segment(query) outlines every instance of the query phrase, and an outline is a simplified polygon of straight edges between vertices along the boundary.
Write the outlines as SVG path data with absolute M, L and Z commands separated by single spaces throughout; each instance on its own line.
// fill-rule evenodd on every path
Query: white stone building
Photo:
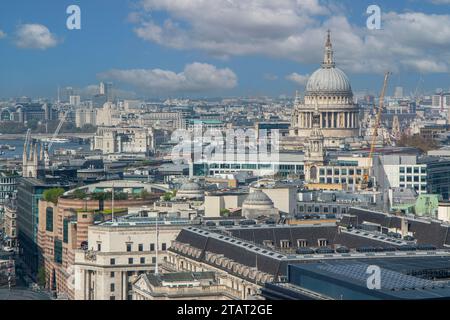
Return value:
M 303 103 L 297 99 L 295 108 L 292 119 L 291 130 L 291 136 L 305 138 L 311 135 L 313 127 L 313 116 L 316 111 L 319 115 L 320 128 L 323 133 L 326 147 L 337 147 L 346 139 L 353 139 L 359 136 L 359 110 L 358 105 L 353 102 L 353 93 L 349 79 L 343 71 L 336 67 L 333 55 L 333 50 L 329 31 L 325 49 L 324 61 L 321 68 L 312 74 L 307 83 L 305 96 Z
M 132 282 L 141 274 L 155 272 L 157 260 L 159 267 L 164 268 L 164 262 L 167 258 L 167 250 L 182 228 L 191 224 L 186 220 L 173 220 L 159 221 L 157 236 L 156 219 L 148 218 L 132 218 L 116 222 L 108 222 L 88 228 L 88 250 L 76 250 L 74 261 L 74 276 L 75 300 L 132 300 Z

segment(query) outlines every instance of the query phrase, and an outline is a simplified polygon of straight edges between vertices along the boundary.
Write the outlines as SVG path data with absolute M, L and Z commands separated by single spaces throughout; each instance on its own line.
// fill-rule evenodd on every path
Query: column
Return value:
M 346 112 L 346 128 L 350 128 L 350 113 L 348 112 Z
M 127 275 L 126 271 L 123 271 L 122 274 L 122 300 L 126 300 L 128 295 L 127 294 L 128 286 L 127 279 Z
M 313 124 L 312 117 L 313 119 L 312 114 L 310 111 L 309 116 L 309 128 L 312 128 Z
M 325 127 L 328 128 L 329 126 L 329 114 L 327 111 L 325 114 L 325 123 L 326 121 Z
M 331 128 L 335 128 L 335 112 L 332 112 L 332 115 Z
M 83 272 L 83 281 L 84 289 L 83 287 L 84 300 L 88 300 L 87 297 L 88 297 L 87 292 L 88 288 L 87 283 L 87 277 L 86 270 L 81 271 Z

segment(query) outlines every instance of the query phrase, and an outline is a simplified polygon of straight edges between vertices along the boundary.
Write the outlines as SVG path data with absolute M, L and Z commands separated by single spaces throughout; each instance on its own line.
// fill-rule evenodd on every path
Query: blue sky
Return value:
M 73 86 L 85 92 L 100 80 L 112 81 L 120 89 L 135 93 L 139 96 L 190 96 L 293 95 L 296 89 L 302 91 L 307 77 L 320 65 L 325 34 L 328 28 L 332 30 L 337 65 L 347 73 L 355 91 L 378 92 L 382 82 L 382 73 L 387 70 L 395 72 L 390 86 L 404 86 L 406 94 L 414 90 L 421 76 L 424 80 L 424 91 L 450 87 L 450 0 L 417 1 L 413 0 L 398 1 L 240 0 L 58 0 L 5 0 L 0 2 L 0 97 L 28 96 L 43 97 L 55 96 L 57 86 Z M 366 10 L 369 4 L 378 4 L 382 10 L 382 30 L 369 31 L 366 27 Z M 73 3 L 81 7 L 82 29 L 69 31 L 66 27 L 66 8 Z

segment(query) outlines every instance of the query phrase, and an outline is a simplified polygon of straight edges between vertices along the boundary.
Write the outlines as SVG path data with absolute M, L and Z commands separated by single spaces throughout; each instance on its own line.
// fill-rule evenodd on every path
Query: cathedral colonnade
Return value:
M 354 103 L 352 88 L 349 80 L 347 76 L 341 69 L 337 68 L 334 59 L 334 53 L 331 40 L 331 33 L 328 31 L 324 54 L 324 59 L 321 67 L 312 74 L 307 82 L 303 101 L 297 96 L 295 104 L 290 133 L 294 136 L 306 138 L 310 137 L 314 128 L 313 121 L 313 115 L 316 114 L 320 117 L 317 127 L 321 129 L 326 145 L 337 145 L 342 141 L 346 139 L 356 139 L 359 135 L 360 122 L 359 115 L 359 106 Z

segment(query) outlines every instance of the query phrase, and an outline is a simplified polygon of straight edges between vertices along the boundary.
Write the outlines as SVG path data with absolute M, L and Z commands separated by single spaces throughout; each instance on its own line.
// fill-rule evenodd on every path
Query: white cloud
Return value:
M 237 76 L 233 71 L 227 68 L 219 69 L 213 65 L 195 62 L 191 64 L 186 65 L 183 72 L 177 73 L 168 70 L 154 69 L 111 70 L 99 75 L 100 78 L 112 80 L 121 83 L 131 85 L 140 89 L 146 90 L 152 93 L 158 93 L 162 92 L 166 93 L 177 92 L 204 92 L 214 90 L 218 90 L 231 89 L 237 86 Z
M 0 30 L 0 39 L 5 38 L 6 37 L 6 33 L 4 31 Z
M 357 73 L 384 73 L 387 69 L 396 72 L 403 70 L 423 72 L 445 72 L 450 70 L 450 14 L 426 14 L 418 12 L 399 13 L 395 12 L 383 13 L 382 30 L 369 31 L 364 25 L 352 25 L 344 15 L 345 10 L 331 3 L 314 0 L 284 0 L 272 1 L 250 0 L 243 1 L 239 0 L 142 0 L 143 15 L 136 22 L 135 32 L 140 38 L 164 46 L 181 50 L 200 50 L 217 57 L 223 57 L 260 54 L 271 57 L 290 59 L 302 63 L 319 65 L 321 61 L 326 31 L 329 27 L 332 31 L 337 63 L 346 71 Z M 152 18 L 154 12 L 165 12 L 168 17 L 165 21 L 160 22 Z M 434 0 L 440 2 L 448 0 Z
M 306 85 L 307 82 L 310 76 L 309 74 L 305 75 L 301 75 L 297 73 L 293 73 L 287 76 L 286 75 L 286 79 L 291 81 L 297 84 L 302 86 Z
M 38 49 L 44 50 L 55 46 L 59 43 L 55 35 L 51 33 L 47 27 L 43 25 L 39 24 L 23 24 L 18 26 L 16 33 L 16 38 L 15 42 L 17 46 L 21 48 Z

